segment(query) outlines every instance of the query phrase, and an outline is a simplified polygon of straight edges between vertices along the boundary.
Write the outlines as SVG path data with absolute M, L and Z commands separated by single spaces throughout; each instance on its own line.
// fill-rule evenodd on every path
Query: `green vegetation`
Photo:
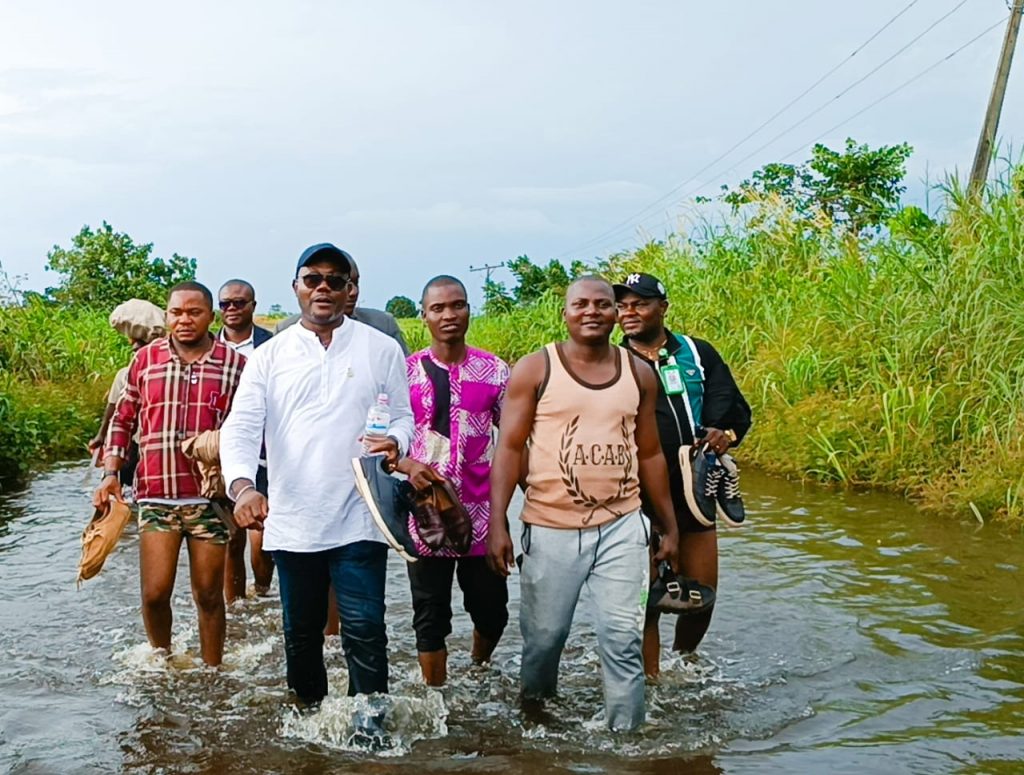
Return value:
M 173 254 L 171 259 L 151 258 L 152 243 L 136 245 L 129 235 L 114 231 L 110 224 L 104 222 L 96 232 L 86 225 L 72 240 L 72 246 L 66 249 L 55 245 L 48 256 L 47 269 L 63 276 L 58 286 L 47 289 L 46 297 L 63 306 L 99 306 L 108 310 L 131 298 L 145 299 L 163 307 L 166 301 L 167 289 L 179 282 L 195 279 L 196 259 Z
M 113 373 L 131 357 L 129 343 L 109 326 L 106 313 L 85 308 L 65 308 L 34 298 L 18 306 L 0 306 L 0 477 L 21 474 L 42 462 L 84 455 L 86 442 L 95 432 L 104 397 Z
M 397 319 L 405 319 L 417 317 L 418 313 L 417 305 L 413 300 L 406 296 L 398 295 L 388 300 L 385 306 L 385 310 Z
M 816 206 L 801 210 L 778 193 L 748 200 L 743 219 L 720 225 L 704 224 L 690 235 L 648 245 L 603 261 L 596 269 L 613 279 L 632 271 L 647 271 L 661 278 L 670 289 L 670 326 L 712 342 L 731 365 L 755 411 L 755 424 L 740 458 L 774 472 L 855 486 L 878 486 L 910 495 L 932 510 L 958 515 L 1024 521 L 1024 167 L 1017 168 L 989 187 L 981 198 L 970 198 L 954 181 L 942 190 L 941 218 L 934 220 L 914 206 L 890 214 L 879 236 L 858 238 Z M 472 321 L 471 342 L 513 360 L 562 335 L 559 298 L 553 288 L 537 301 Z M 419 323 L 405 328 L 410 342 L 426 343 Z
M 0 479 L 21 474 L 43 462 L 83 455 L 87 441 L 95 433 L 107 389 L 116 370 L 130 361 L 130 345 L 109 326 L 108 318 L 111 308 L 130 298 L 145 298 L 163 307 L 168 288 L 180 281 L 195 278 L 195 260 L 175 255 L 168 261 L 151 257 L 152 244 L 136 245 L 128 235 L 117 232 L 105 221 L 98 231 L 84 226 L 67 249 L 55 246 L 49 255 L 47 268 L 60 274 L 59 284 L 42 294 L 18 291 L 14 282 L 0 269 Z

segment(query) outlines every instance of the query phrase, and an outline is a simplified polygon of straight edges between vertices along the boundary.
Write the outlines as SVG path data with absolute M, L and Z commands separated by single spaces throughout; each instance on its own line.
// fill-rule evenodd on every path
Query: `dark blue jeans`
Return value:
M 288 685 L 304 703 L 317 702 L 327 695 L 328 687 L 323 655 L 323 631 L 326 624 L 329 585 L 333 583 L 340 617 L 343 622 L 342 643 L 349 671 L 348 696 L 388 691 L 387 639 L 384 621 L 385 599 L 386 545 L 368 540 L 320 552 L 302 553 L 282 551 L 271 552 L 278 570 L 282 605 Z

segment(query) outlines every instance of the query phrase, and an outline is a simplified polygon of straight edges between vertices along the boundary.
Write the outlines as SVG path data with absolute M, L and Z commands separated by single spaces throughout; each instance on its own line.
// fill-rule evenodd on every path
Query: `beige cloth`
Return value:
M 220 463 L 219 450 L 219 430 L 208 430 L 184 440 L 182 444 L 182 450 L 186 457 L 196 462 L 202 480 L 200 491 L 201 496 L 214 500 L 221 500 L 226 498 L 226 488 Z
M 109 510 L 104 514 L 97 510 L 83 532 L 81 539 L 82 551 L 78 569 L 77 584 L 98 574 L 102 568 L 107 557 L 112 552 L 131 517 L 131 509 L 128 504 L 116 501 L 111 501 Z
M 165 312 L 150 301 L 139 299 L 131 299 L 117 306 L 111 313 L 109 320 L 111 326 L 120 333 L 130 339 L 137 339 L 148 343 L 166 333 Z
M 127 383 L 129 368 L 131 367 L 126 366 L 118 370 L 113 380 L 107 396 L 107 402 L 113 405 L 117 403 Z
M 549 365 L 549 376 L 538 401 L 529 443 L 526 477 L 527 486 L 521 519 L 524 523 L 556 528 L 597 527 L 640 509 L 638 458 L 635 436 L 640 390 L 627 350 L 615 347 L 618 362 L 614 379 L 603 385 L 588 385 L 569 370 L 558 347 L 551 343 L 545 349 Z

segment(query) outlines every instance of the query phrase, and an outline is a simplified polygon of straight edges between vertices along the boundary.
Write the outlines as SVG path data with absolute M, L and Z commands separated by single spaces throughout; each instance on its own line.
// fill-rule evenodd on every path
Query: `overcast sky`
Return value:
M 924 175 L 970 166 L 1005 25 L 890 98 L 830 134 L 828 130 L 1007 16 L 1006 0 L 920 0 L 825 82 L 747 143 L 639 222 L 593 241 L 689 178 L 840 62 L 906 5 L 906 0 L 790 0 L 575 2 L 191 2 L 0 0 L 0 261 L 9 274 L 27 275 L 27 288 L 55 282 L 44 269 L 48 249 L 103 219 L 167 257 L 174 251 L 199 259 L 199 279 L 213 286 L 236 274 L 253 282 L 263 309 L 275 302 L 295 308 L 289 284 L 298 254 L 310 243 L 329 240 L 353 252 L 363 272 L 363 302 L 379 307 L 395 293 L 417 297 L 424 280 L 438 273 L 457 274 L 476 290 L 484 279 L 467 268 L 527 254 L 538 261 L 561 255 L 587 258 L 638 243 L 638 227 L 658 235 L 684 211 L 679 195 L 711 192 L 771 160 L 802 160 L 815 140 L 838 146 L 848 134 L 868 144 L 912 143 L 909 197 L 922 200 Z M 999 131 L 1004 142 L 1020 144 L 1024 128 L 1024 55 L 1018 54 Z M 741 159 L 841 92 L 958 5 L 957 10 L 885 67 L 749 160 Z

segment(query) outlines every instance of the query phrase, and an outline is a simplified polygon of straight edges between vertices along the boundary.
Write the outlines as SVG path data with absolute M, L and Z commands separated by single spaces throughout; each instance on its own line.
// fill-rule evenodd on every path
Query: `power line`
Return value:
M 1008 17 L 1004 17 L 965 43 L 942 58 L 859 110 L 842 121 L 819 134 L 818 139 L 830 134 L 918 80 L 930 72 L 975 43 L 989 33 L 1003 25 Z M 787 159 L 805 149 L 809 143 L 805 143 L 782 158 Z
M 751 132 L 702 168 L 659 198 L 621 222 L 573 249 L 557 255 L 562 258 L 602 242 L 608 237 L 634 225 L 635 219 L 644 217 L 713 167 L 754 136 L 838 70 L 916 4 L 917 0 L 913 0 L 902 9 L 844 59 L 788 103 L 778 110 Z M 747 156 L 731 165 L 730 169 L 760 152 L 825 109 L 900 55 L 965 4 L 968 0 L 961 0 L 956 5 L 888 58 L 826 102 Z
M 805 150 L 807 146 L 829 135 L 909 86 L 957 55 L 1005 23 L 1008 17 L 1004 17 L 940 59 L 936 61 L 899 85 L 826 130 L 817 134 L 815 138 L 802 144 L 784 156 L 780 157 L 779 161 L 784 161 Z M 660 223 L 656 228 L 661 228 L 671 224 L 671 218 Z

